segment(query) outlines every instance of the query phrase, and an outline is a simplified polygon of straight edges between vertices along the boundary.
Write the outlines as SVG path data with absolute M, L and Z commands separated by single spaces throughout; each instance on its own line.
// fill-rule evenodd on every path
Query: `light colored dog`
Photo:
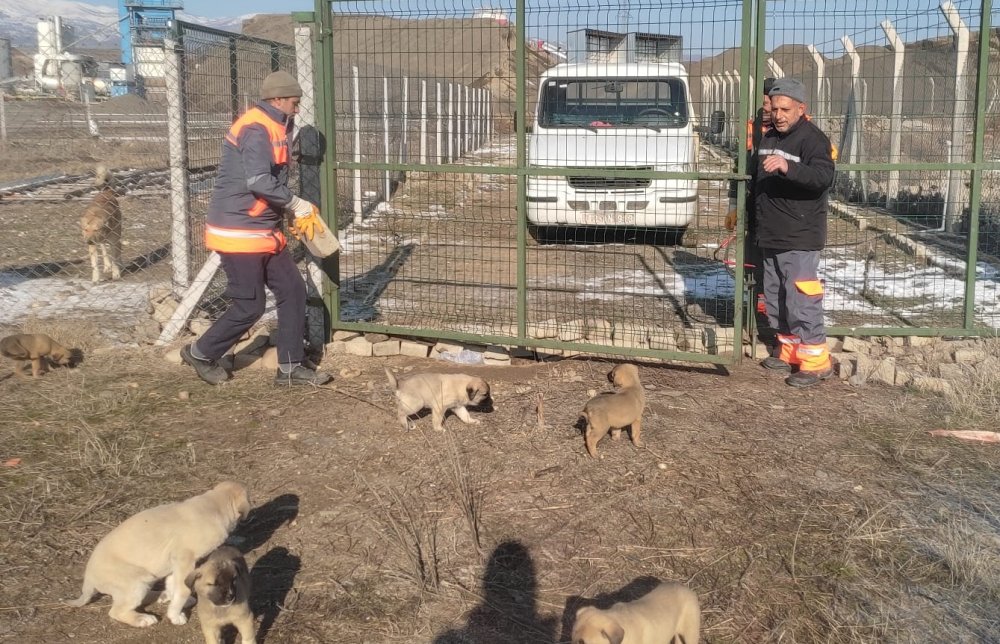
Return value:
M 632 364 L 622 364 L 612 368 L 607 377 L 619 390 L 615 392 L 598 394 L 586 403 L 581 415 L 587 422 L 585 437 L 586 448 L 591 457 L 597 457 L 597 443 L 611 430 L 613 440 L 619 440 L 622 427 L 630 426 L 630 437 L 635 446 L 641 446 L 641 418 L 645 405 L 645 393 L 639 379 L 638 368 Z
M 96 591 L 112 596 L 112 605 L 109 613 L 112 618 L 135 627 L 147 627 L 157 622 L 156 616 L 137 612 L 155 581 L 166 579 L 165 599 L 170 599 L 167 616 L 173 624 L 184 624 L 188 619 L 182 612 L 190 596 L 190 589 L 184 582 L 194 569 L 196 562 L 223 543 L 237 523 L 249 513 L 250 503 L 245 486 L 227 481 L 202 494 L 180 502 L 170 503 L 145 510 L 131 517 L 115 528 L 97 544 L 87 564 L 80 597 L 68 604 L 79 607 L 88 604 Z
M 12 360 L 15 364 L 14 374 L 21 378 L 26 378 L 24 367 L 27 362 L 31 362 L 32 377 L 37 378 L 47 369 L 47 362 L 51 361 L 61 366 L 71 365 L 72 359 L 72 352 L 45 334 L 17 334 L 5 337 L 0 342 L 0 355 Z
M 451 410 L 463 422 L 469 424 L 480 424 L 479 420 L 471 418 L 466 407 L 479 405 L 490 398 L 490 386 L 483 378 L 462 374 L 421 373 L 408 376 L 398 380 L 392 372 L 386 369 L 386 373 L 397 398 L 397 409 L 398 419 L 403 429 L 410 429 L 409 416 L 417 413 L 426 408 L 430 408 L 432 413 L 432 426 L 435 431 L 443 431 L 443 422 L 446 411 Z
M 99 266 L 99 252 L 103 261 L 103 272 L 110 274 L 112 280 L 121 279 L 122 232 L 122 213 L 113 176 L 105 166 L 97 166 L 95 173 L 95 185 L 99 190 L 82 215 L 80 222 L 84 241 L 86 242 L 92 268 L 92 282 L 96 283 L 101 280 L 102 273 Z
M 245 560 L 239 550 L 231 546 L 222 546 L 214 551 L 185 581 L 197 597 L 197 611 L 206 644 L 220 644 L 221 629 L 230 624 L 235 625 L 240 634 L 242 644 L 256 644 L 254 617 L 249 607 L 251 584 L 249 571 Z
M 700 627 L 700 608 L 696 594 L 684 585 L 676 583 L 663 583 L 644 596 L 634 601 L 617 603 L 605 610 L 590 606 L 578 609 L 572 632 L 571 644 L 698 644 Z

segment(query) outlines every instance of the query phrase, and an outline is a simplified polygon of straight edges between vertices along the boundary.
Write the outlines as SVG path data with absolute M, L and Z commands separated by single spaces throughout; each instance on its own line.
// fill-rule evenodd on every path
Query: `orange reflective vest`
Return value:
M 235 122 L 225 136 L 222 158 L 205 228 L 206 247 L 210 250 L 227 253 L 278 253 L 286 246 L 286 238 L 278 228 L 281 220 L 280 207 L 276 210 L 268 200 L 250 190 L 247 185 L 252 178 L 246 176 L 244 156 L 268 154 L 271 171 L 286 192 L 289 157 L 287 122 L 276 121 L 280 114 L 264 103 L 250 109 Z M 247 148 L 244 137 L 246 127 L 263 127 L 269 142 L 269 150 Z

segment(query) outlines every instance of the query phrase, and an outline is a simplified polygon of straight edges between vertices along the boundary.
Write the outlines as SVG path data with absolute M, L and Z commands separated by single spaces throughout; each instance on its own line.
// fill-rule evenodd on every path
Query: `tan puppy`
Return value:
M 33 378 L 38 378 L 47 368 L 46 361 L 49 360 L 64 367 L 72 363 L 72 352 L 53 340 L 50 336 L 43 334 L 17 334 L 5 337 L 0 342 L 0 355 L 15 361 L 15 375 L 21 378 L 27 378 L 24 371 L 25 363 L 30 361 Z
M 186 580 L 186 584 L 192 588 L 198 600 L 197 610 L 206 644 L 220 644 L 221 629 L 230 624 L 235 625 L 240 634 L 242 644 L 255 644 L 256 640 L 253 614 L 249 608 L 250 586 L 250 574 L 245 560 L 239 550 L 231 546 L 222 546 L 214 551 Z
M 634 601 L 617 603 L 605 611 L 591 606 L 578 609 L 572 633 L 571 644 L 699 644 L 700 610 L 696 594 L 685 586 L 677 583 L 663 583 L 646 595 Z
M 622 364 L 612 368 L 607 377 L 620 390 L 616 392 L 599 394 L 587 402 L 581 415 L 587 422 L 585 441 L 587 451 L 593 457 L 597 457 L 597 443 L 611 430 L 613 440 L 618 440 L 622 427 L 631 426 L 630 435 L 634 446 L 641 446 L 641 418 L 645 404 L 645 393 L 639 379 L 638 368 L 632 364 Z
M 184 582 L 195 568 L 196 561 L 205 556 L 224 542 L 230 532 L 251 509 L 246 489 L 241 484 L 226 481 L 216 485 L 212 490 L 181 502 L 170 503 L 145 510 L 128 519 L 114 529 L 97 544 L 87 564 L 80 597 L 68 604 L 79 607 L 86 605 L 97 591 L 112 596 L 112 605 L 109 613 L 112 618 L 135 627 L 147 627 L 157 622 L 156 616 L 137 612 L 153 583 L 160 579 L 166 579 L 165 597 L 170 599 L 167 616 L 173 624 L 184 624 L 188 620 L 182 611 L 190 596 L 190 589 Z
M 463 374 L 451 374 L 429 373 L 415 374 L 398 380 L 387 368 L 386 373 L 397 398 L 397 407 L 398 419 L 403 429 L 410 429 L 409 416 L 427 408 L 431 408 L 434 431 L 443 431 L 443 421 L 446 411 L 451 410 L 463 422 L 469 424 L 480 424 L 479 420 L 470 417 L 466 407 L 479 405 L 490 398 L 490 385 L 481 378 Z
M 103 272 L 110 274 L 112 280 L 121 279 L 122 231 L 122 213 L 113 176 L 105 166 L 97 166 L 95 173 L 95 185 L 99 190 L 81 217 L 80 223 L 84 240 L 87 246 L 92 268 L 92 283 L 100 282 L 102 273 L 99 266 L 99 252 L 103 261 Z

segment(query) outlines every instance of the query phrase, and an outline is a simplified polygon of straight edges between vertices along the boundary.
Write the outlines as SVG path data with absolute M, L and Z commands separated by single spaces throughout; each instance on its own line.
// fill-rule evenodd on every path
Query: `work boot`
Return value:
M 329 374 L 311 369 L 302 365 L 297 365 L 289 372 L 283 372 L 280 367 L 276 371 L 274 384 L 279 386 L 302 385 L 322 385 L 330 382 L 333 378 Z
M 831 368 L 818 372 L 808 371 L 799 371 L 789 376 L 785 381 L 789 385 L 798 388 L 810 387 L 817 384 L 823 380 L 827 379 L 833 375 L 833 369 Z
M 192 344 L 187 344 L 180 350 L 180 355 L 183 362 L 193 367 L 200 378 L 209 384 L 214 385 L 220 384 L 230 379 L 230 374 L 214 360 L 198 358 L 192 354 Z
M 770 356 L 762 360 L 760 364 L 765 368 L 774 371 L 780 371 L 791 372 L 791 365 L 774 356 Z

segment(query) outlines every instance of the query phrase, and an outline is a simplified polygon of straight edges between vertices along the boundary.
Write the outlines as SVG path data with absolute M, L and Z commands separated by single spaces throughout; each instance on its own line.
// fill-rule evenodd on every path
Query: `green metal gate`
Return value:
M 645 356 L 724 364 L 739 361 L 748 315 L 742 244 L 731 240 L 723 226 L 733 180 L 741 231 L 746 194 L 745 124 L 760 103 L 753 79 L 784 75 L 800 77 L 810 88 L 810 109 L 842 153 L 831 211 L 831 244 L 825 266 L 829 334 L 970 335 L 995 332 L 1000 314 L 988 301 L 996 286 L 993 260 L 995 204 L 984 202 L 983 184 L 997 169 L 985 124 L 996 106 L 986 100 L 999 89 L 988 38 L 968 40 L 968 31 L 990 33 L 992 3 L 878 1 L 846 9 L 833 0 L 802 4 L 748 0 L 592 3 L 518 0 L 486 8 L 462 3 L 317 0 L 315 12 L 297 18 L 315 23 L 318 123 L 327 136 L 322 209 L 345 243 L 327 296 L 334 327 L 547 350 Z M 540 80 L 544 71 L 575 56 L 601 56 L 618 48 L 658 56 L 663 37 L 681 36 L 690 92 L 689 120 L 702 130 L 694 164 L 570 164 L 529 154 Z M 545 229 L 529 221 L 529 185 L 566 182 L 594 195 L 588 207 L 606 208 L 601 190 L 696 180 L 698 207 L 683 237 L 630 223 L 629 204 L 611 219 L 613 226 Z M 886 21 L 922 54 L 908 66 L 870 68 L 885 42 L 878 27 Z M 623 140 L 645 127 L 649 146 L 670 126 L 655 122 L 621 129 Z M 938 44 L 955 31 L 948 10 L 961 16 L 966 32 L 951 48 Z M 937 77 L 938 105 L 925 106 L 920 83 Z M 954 139 L 946 154 L 927 154 L 933 141 L 947 135 Z M 944 93 L 947 83 L 967 86 L 974 99 Z M 961 63 L 946 64 L 964 47 L 973 72 L 962 72 Z M 710 131 L 711 113 L 722 110 L 725 128 L 721 134 Z M 955 137 L 957 114 L 973 133 L 968 141 Z M 932 200 L 944 177 L 952 191 Z M 617 126 L 597 119 L 583 129 Z

